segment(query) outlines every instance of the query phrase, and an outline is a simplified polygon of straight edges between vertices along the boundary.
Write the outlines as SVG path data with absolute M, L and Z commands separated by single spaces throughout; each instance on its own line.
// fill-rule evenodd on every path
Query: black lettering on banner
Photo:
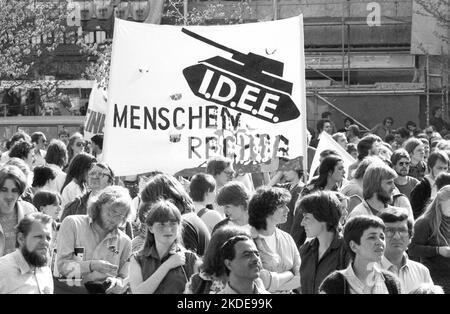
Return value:
M 149 128 L 147 126 L 148 121 L 150 123 L 153 130 L 157 129 L 156 128 L 156 109 L 155 107 L 151 108 L 153 109 L 153 115 L 151 115 L 148 107 L 144 107 L 144 129 L 145 129 Z
M 193 136 L 192 136 L 188 138 L 189 155 L 189 159 L 192 159 L 192 153 L 194 153 L 198 158 L 202 158 L 200 154 L 195 150 L 196 148 L 200 147 L 202 142 L 200 138 Z M 194 140 L 197 141 L 196 145 L 194 146 L 193 142 Z
M 238 128 L 240 120 L 241 114 L 242 113 L 239 113 L 235 116 L 231 114 L 230 113 L 227 108 L 223 108 L 221 112 L 222 120 L 222 129 L 229 129 L 226 124 L 228 120 L 229 121 L 230 121 L 233 128 L 235 130 Z
M 119 117 L 119 112 L 117 106 L 117 104 L 114 104 L 114 115 L 113 126 L 116 127 L 118 123 L 119 128 L 120 127 L 128 128 L 127 127 L 127 105 L 124 106 L 121 117 L 120 115 Z M 123 127 L 122 125 L 123 123 Z
M 178 107 L 174 109 L 173 116 L 173 124 L 176 129 L 179 130 L 183 129 L 185 125 L 184 123 L 180 126 L 178 126 L 177 119 L 177 115 L 178 111 L 183 111 L 181 112 L 185 113 L 185 110 L 183 108 L 179 107 Z
M 217 113 L 218 107 L 216 106 L 206 106 L 206 128 L 212 128 L 216 129 L 217 127 Z M 212 114 L 211 112 L 212 110 Z
M 132 106 L 134 105 L 130 106 L 130 118 L 131 122 L 130 124 L 130 128 L 135 129 L 140 129 L 140 125 L 135 124 L 135 120 L 138 120 L 139 122 L 140 116 L 141 115 L 135 115 L 135 110 L 141 108 L 138 106 Z
M 236 115 L 231 114 L 227 108 L 219 108 L 214 105 L 203 106 L 177 107 L 173 108 L 169 107 L 156 107 L 133 105 L 126 105 L 120 106 L 115 103 L 114 110 L 113 127 L 148 130 L 148 129 L 157 130 L 167 130 L 173 127 L 178 130 L 182 130 L 186 128 L 190 130 L 195 129 L 214 129 L 218 130 L 223 129 L 237 131 L 240 126 L 240 122 L 241 112 Z M 86 131 L 95 131 L 96 134 L 103 129 L 104 125 L 105 115 L 101 113 L 90 110 L 87 118 Z
M 199 111 L 198 115 L 194 115 L 192 107 L 189 107 L 189 129 L 192 129 L 193 127 L 193 121 L 194 119 L 198 119 L 199 120 L 199 124 L 198 128 L 201 128 L 202 124 L 202 111 L 203 107 L 199 106 L 201 107 L 198 107 Z
M 90 120 L 90 124 L 88 130 L 88 132 L 91 132 L 96 134 L 99 133 L 103 133 L 104 124 L 105 120 L 105 114 L 98 112 L 92 111 L 91 113 L 92 117 Z
M 85 120 L 85 130 L 88 130 L 90 124 L 91 114 L 91 110 L 89 109 L 87 109 Z
M 162 130 L 166 130 L 170 127 L 170 123 L 166 116 L 163 115 L 162 112 L 166 112 L 169 113 L 169 111 L 168 109 L 163 107 L 164 108 L 160 108 L 158 112 L 160 117 L 166 124 L 164 126 L 160 123 L 158 123 L 158 127 Z
M 92 132 L 92 122 L 93 118 L 96 113 L 92 111 L 91 111 L 89 116 L 87 125 L 86 129 L 87 130 L 85 131 Z

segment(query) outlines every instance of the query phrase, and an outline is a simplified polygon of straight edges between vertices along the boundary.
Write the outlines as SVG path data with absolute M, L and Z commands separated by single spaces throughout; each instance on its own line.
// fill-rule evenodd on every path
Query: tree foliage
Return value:
M 17 79 L 33 79 L 37 78 L 41 67 L 49 53 L 55 50 L 58 45 L 64 42 L 66 31 L 66 26 L 67 6 L 65 2 L 59 1 L 11 0 L 0 0 L 0 79 L 16 80 Z

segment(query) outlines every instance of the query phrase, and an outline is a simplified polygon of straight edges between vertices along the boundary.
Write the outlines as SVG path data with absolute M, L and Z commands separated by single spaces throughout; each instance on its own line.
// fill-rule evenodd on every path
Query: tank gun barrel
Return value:
M 228 52 L 234 55 L 240 55 L 245 56 L 244 54 L 231 48 L 225 46 L 211 40 L 193 32 L 186 29 L 187 28 L 182 28 L 182 32 L 196 39 L 206 43 L 217 48 Z

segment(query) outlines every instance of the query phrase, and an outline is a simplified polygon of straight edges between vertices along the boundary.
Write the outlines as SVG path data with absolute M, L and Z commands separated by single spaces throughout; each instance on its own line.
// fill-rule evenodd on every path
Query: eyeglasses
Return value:
M 236 173 L 233 171 L 223 171 L 223 173 L 224 173 L 228 176 L 232 176 Z
M 409 162 L 399 162 L 398 165 L 401 166 L 410 166 L 411 163 Z
M 409 233 L 408 229 L 402 228 L 386 228 L 385 231 L 386 236 L 392 237 L 397 232 L 398 232 L 400 236 L 404 237 L 409 235 Z
M 82 147 L 83 146 L 84 148 L 85 144 L 84 142 L 77 142 L 75 145 L 78 147 Z

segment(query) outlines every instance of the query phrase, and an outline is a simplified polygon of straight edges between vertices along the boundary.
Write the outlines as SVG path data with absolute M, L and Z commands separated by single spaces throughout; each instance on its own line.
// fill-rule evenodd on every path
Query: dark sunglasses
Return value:
M 86 144 L 83 142 L 77 142 L 75 145 L 78 147 L 82 147 L 83 145 L 83 148 Z

